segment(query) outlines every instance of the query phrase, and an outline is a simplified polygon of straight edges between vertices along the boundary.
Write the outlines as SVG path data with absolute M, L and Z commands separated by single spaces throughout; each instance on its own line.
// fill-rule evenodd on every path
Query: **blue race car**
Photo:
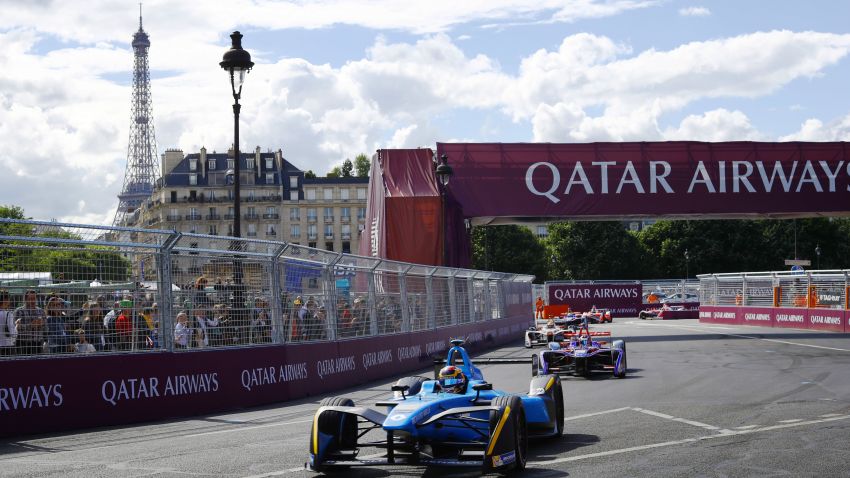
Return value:
M 483 472 L 524 469 L 526 463 L 529 437 L 559 437 L 563 435 L 564 417 L 564 403 L 560 380 L 557 375 L 542 375 L 532 378 L 528 395 L 514 395 L 494 390 L 492 385 L 484 380 L 481 370 L 474 365 L 459 339 L 453 341 L 437 381 L 422 377 L 401 378 L 392 388 L 393 398 L 375 404 L 381 411 L 365 406 L 356 406 L 351 399 L 338 397 L 323 399 L 315 414 L 309 442 L 309 460 L 306 466 L 313 471 L 328 472 L 355 466 L 399 465 L 445 466 L 477 468 Z M 386 451 L 377 455 L 358 457 L 363 448 L 378 448 Z M 488 359 L 487 363 L 522 363 L 527 361 Z

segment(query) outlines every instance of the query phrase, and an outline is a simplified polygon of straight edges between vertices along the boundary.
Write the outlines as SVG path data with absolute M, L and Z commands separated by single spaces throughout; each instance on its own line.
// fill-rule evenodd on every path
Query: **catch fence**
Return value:
M 325 251 L 282 242 L 181 233 L 172 231 L 0 219 L 0 288 L 8 292 L 8 300 L 0 305 L 4 317 L 0 347 L 6 357 L 64 356 L 82 353 L 137 353 L 278 344 L 317 342 L 424 331 L 526 314 L 530 304 L 533 276 L 419 265 Z
M 700 304 L 708 306 L 730 306 L 819 309 L 834 309 L 839 310 L 850 309 L 848 302 L 848 293 L 850 289 L 850 270 L 818 270 L 805 272 L 801 271 L 758 272 L 700 275 Z

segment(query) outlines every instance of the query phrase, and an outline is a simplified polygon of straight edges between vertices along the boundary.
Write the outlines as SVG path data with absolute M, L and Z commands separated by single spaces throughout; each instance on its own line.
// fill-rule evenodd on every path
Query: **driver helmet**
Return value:
M 453 366 L 446 366 L 439 371 L 438 380 L 442 390 L 448 393 L 452 393 L 461 394 L 465 392 L 468 381 L 467 377 L 463 373 L 460 368 Z

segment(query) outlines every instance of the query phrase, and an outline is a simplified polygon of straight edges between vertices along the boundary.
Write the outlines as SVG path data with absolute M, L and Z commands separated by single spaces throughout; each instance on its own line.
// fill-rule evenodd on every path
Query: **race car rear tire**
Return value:
M 561 438 L 564 433 L 565 410 L 562 386 L 559 378 L 556 374 L 556 383 L 552 386 L 555 391 L 553 400 L 554 400 L 556 408 L 556 418 L 557 424 L 556 433 L 553 438 Z
M 539 359 L 540 361 L 538 354 L 533 354 L 531 360 L 531 373 L 532 377 L 535 377 L 539 375 L 540 371 L 540 366 Z
M 485 454 L 483 469 L 484 473 L 495 470 L 502 471 L 519 471 L 525 469 L 527 461 L 528 443 L 528 430 L 522 401 L 518 396 L 512 395 L 495 397 L 490 404 L 500 409 L 490 411 L 490 436 L 493 437 L 506 407 L 510 407 L 510 413 L 508 417 L 510 435 L 504 435 L 501 439 L 509 440 L 505 449 L 514 451 L 514 462 L 496 467 L 492 456 Z
M 395 384 L 397 386 L 402 386 L 406 385 L 409 387 L 405 394 L 407 397 L 412 396 L 418 394 L 420 391 L 423 383 L 429 380 L 428 378 L 420 376 L 412 376 L 410 377 L 405 377 L 398 380 Z M 401 398 L 401 392 L 394 392 L 394 398 Z
M 357 420 L 354 415 L 330 411 L 322 414 L 319 418 L 318 422 L 319 432 L 335 435 L 336 441 L 330 445 L 336 449 L 356 449 L 358 431 Z M 324 399 L 320 402 L 320 406 L 353 406 L 355 405 L 352 399 L 344 397 L 329 397 Z

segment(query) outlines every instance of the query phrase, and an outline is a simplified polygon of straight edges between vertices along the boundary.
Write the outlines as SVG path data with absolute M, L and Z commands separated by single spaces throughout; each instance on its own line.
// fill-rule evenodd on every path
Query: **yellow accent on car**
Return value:
M 551 388 L 555 381 L 555 377 L 554 376 L 550 378 L 545 388 L 547 391 Z
M 495 444 L 498 439 L 502 429 L 508 418 L 511 410 L 510 406 L 506 406 L 505 411 L 498 424 L 496 428 L 492 439 L 487 451 L 487 455 L 491 455 L 493 451 Z
M 320 408 L 316 413 L 314 417 L 313 424 L 313 431 L 312 429 L 313 435 L 312 439 L 313 447 L 313 451 L 314 455 L 318 455 L 318 420 L 322 409 Z

